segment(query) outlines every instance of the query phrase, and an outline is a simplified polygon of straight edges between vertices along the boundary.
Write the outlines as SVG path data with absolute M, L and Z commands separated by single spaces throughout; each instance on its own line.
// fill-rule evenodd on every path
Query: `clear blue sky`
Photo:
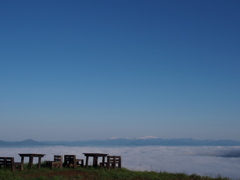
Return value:
M 114 137 L 128 137 L 155 136 L 163 138 L 227 139 L 240 140 L 240 16 L 240 0 L 234 0 L 161 0 L 87 0 L 83 1 L 73 0 L 68 1 L 58 0 L 39 1 L 25 0 L 0 1 L 0 140 L 22 140 L 30 138 L 37 140 L 69 140 L 102 139 Z

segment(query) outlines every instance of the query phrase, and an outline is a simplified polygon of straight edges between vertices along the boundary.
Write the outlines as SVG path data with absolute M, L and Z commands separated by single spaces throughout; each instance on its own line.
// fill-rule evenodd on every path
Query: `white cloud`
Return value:
M 47 155 L 42 160 L 51 160 L 54 154 L 58 154 L 62 155 L 67 154 L 73 154 L 77 155 L 77 158 L 85 158 L 82 153 L 90 152 L 107 153 L 113 155 L 122 155 L 122 162 L 123 166 L 129 169 L 136 170 L 146 170 L 174 172 L 182 172 L 190 174 L 197 173 L 195 174 L 204 175 L 216 176 L 219 174 L 231 178 L 240 179 L 240 158 L 234 158 L 216 157 L 222 154 L 240 151 L 240 147 L 212 147 L 208 146 L 204 147 L 175 147 L 153 146 L 131 147 L 71 147 L 57 146 L 57 147 L 23 148 L 0 148 L 0 152 L 1 156 L 10 156 L 15 157 L 16 161 L 20 161 L 20 156 L 19 158 L 18 153 L 42 153 Z M 37 159 L 33 161 L 36 163 Z
M 159 137 L 151 136 L 146 136 L 137 138 L 135 139 L 157 139 Z

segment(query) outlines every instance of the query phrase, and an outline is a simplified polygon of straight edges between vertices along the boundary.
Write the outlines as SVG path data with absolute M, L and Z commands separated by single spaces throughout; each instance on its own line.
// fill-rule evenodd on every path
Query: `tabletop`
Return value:
M 28 156 L 38 157 L 42 157 L 46 154 L 42 154 L 28 153 L 20 153 L 19 156 L 30 157 Z
M 101 153 L 82 153 L 86 156 L 107 156 L 109 154 Z

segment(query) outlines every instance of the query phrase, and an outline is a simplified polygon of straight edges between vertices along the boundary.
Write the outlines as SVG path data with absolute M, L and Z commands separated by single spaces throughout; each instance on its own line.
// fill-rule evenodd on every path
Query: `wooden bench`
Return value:
M 67 167 L 73 167 L 75 168 L 79 166 L 83 167 L 84 165 L 84 160 L 82 159 L 76 159 L 76 155 L 64 155 L 64 166 Z
M 51 167 L 52 168 L 62 168 L 62 162 L 63 164 L 62 156 L 60 155 L 54 155 L 54 160 L 52 161 L 46 161 L 46 165 Z
M 11 172 L 15 172 L 16 169 L 21 170 L 22 172 L 23 168 L 23 164 L 20 162 L 14 162 L 14 157 L 0 157 L 0 168 L 4 167 L 5 168 L 9 168 L 13 171 Z
M 112 168 L 117 168 L 115 167 L 121 168 L 121 156 L 107 156 L 107 162 L 101 163 L 100 164 L 101 167 L 105 167 L 109 169 Z
M 84 166 L 84 160 L 82 159 L 76 159 L 76 163 L 77 165 L 75 166 L 82 167 Z

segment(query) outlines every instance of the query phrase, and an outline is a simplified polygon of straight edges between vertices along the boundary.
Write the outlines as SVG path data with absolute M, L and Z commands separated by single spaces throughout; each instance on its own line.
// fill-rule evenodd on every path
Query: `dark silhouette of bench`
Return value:
M 101 163 L 100 164 L 101 167 L 106 167 L 107 169 L 114 168 L 114 170 L 117 166 L 117 168 L 121 168 L 121 156 L 107 156 L 107 162 Z
M 16 169 L 21 170 L 22 172 L 23 168 L 23 164 L 20 162 L 14 162 L 14 157 L 0 157 L 0 168 L 4 167 L 5 168 L 9 168 L 13 171 L 11 172 L 15 172 Z
M 60 155 L 54 155 L 54 160 L 52 161 L 46 161 L 46 165 L 51 167 L 52 168 L 62 168 L 63 161 L 63 157 Z
M 84 165 L 84 160 L 82 159 L 76 159 L 76 155 L 64 155 L 64 167 L 71 167 L 75 168 L 80 166 L 83 167 Z

